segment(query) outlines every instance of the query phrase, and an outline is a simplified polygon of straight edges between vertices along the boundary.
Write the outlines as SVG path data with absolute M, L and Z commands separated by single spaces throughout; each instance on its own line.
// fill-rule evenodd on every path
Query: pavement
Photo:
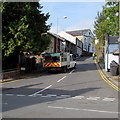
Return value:
M 41 63 L 39 67 L 40 69 L 35 70 L 30 72 L 21 71 L 20 75 L 14 78 L 12 78 L 4 79 L 0 80 L 0 84 L 8 83 L 18 81 L 25 79 L 30 79 L 38 77 L 44 75 L 42 74 L 46 72 L 46 71 L 45 67 L 44 69 Z M 2 88 L 2 91 L 5 91 L 9 89 L 10 88 Z
M 25 79 L 32 78 L 40 76 L 45 72 L 46 72 L 46 69 L 42 67 L 44 66 L 41 64 L 38 66 L 40 67 L 35 70 L 30 71 L 32 72 L 26 72 L 22 70 L 21 72 L 20 70 L 20 75 L 14 78 L 3 79 L 0 83 L 1 83 L 12 81 L 18 80 L 22 79 L 20 80 Z

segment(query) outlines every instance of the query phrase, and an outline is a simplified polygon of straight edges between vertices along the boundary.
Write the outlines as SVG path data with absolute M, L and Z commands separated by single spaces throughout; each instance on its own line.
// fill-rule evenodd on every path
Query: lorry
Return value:
M 63 72 L 65 72 L 69 69 L 72 68 L 76 68 L 76 62 L 74 57 L 73 54 L 71 54 L 67 52 L 61 52 L 59 53 L 46 53 L 44 54 L 44 58 L 43 67 L 47 68 L 48 71 L 55 71 L 59 70 Z

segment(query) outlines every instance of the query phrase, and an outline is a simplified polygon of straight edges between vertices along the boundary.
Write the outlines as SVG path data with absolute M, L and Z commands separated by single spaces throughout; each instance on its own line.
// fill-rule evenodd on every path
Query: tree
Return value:
M 38 45 L 42 45 L 41 34 L 47 32 L 48 29 L 49 31 L 49 26 L 46 25 L 46 22 L 49 17 L 49 14 L 48 14 L 45 16 L 39 9 L 43 8 L 40 5 L 39 7 L 39 3 L 4 3 L 3 18 L 3 48 L 4 54 L 5 56 L 9 56 L 12 52 L 13 54 L 15 50 L 19 48 L 22 51 L 29 51 L 33 52 L 37 49 L 34 49 L 35 47 L 37 48 L 37 46 L 40 52 L 41 52 L 40 46 L 39 48 Z
M 25 51 L 30 52 L 34 54 L 36 54 L 40 53 L 45 50 L 48 46 L 50 42 L 50 40 L 48 36 L 42 36 L 42 33 L 46 33 L 49 30 L 50 26 L 51 25 L 47 25 L 46 22 L 48 19 L 50 15 L 47 13 L 46 15 L 41 11 L 42 7 L 38 2 L 5 2 L 3 3 L 2 20 L 2 25 L 3 23 L 2 30 L 3 28 L 2 37 L 2 41 L 3 39 L 2 46 L 3 60 L 13 57 Z
M 95 46 L 96 50 L 96 53 L 98 57 L 97 56 L 97 61 L 102 62 L 104 61 L 103 56 L 104 58 L 103 54 L 105 53 L 101 53 L 100 50 L 102 47 L 102 50 L 105 43 L 105 36 L 107 35 L 111 36 L 115 36 L 119 34 L 119 16 L 117 15 L 119 10 L 118 4 L 120 3 L 116 2 L 107 2 L 103 7 L 103 9 L 101 13 L 99 11 L 96 18 L 96 21 L 94 23 L 94 28 L 95 28 L 94 32 L 96 36 L 99 41 L 99 43 Z
M 106 16 L 102 13 L 99 13 L 98 11 L 98 16 L 95 18 L 97 19 L 94 24 L 94 28 L 95 28 L 94 32 L 96 35 L 97 39 L 99 39 L 99 44 L 100 42 L 103 46 L 104 44 L 104 39 L 105 35 L 107 32 L 107 26 L 105 20 L 106 20 Z
M 119 32 L 119 15 L 118 17 L 119 9 L 119 3 L 117 2 L 107 2 L 103 10 L 103 12 L 106 16 L 107 20 L 106 18 L 106 22 L 108 27 L 109 33 L 107 33 L 113 36 L 115 36 L 119 34 L 118 30 Z
M 108 2 L 104 5 L 106 6 L 103 6 L 103 9 L 101 13 L 98 13 L 96 19 L 97 19 L 94 24 L 94 28 L 95 28 L 94 32 L 96 35 L 96 36 L 99 40 L 99 41 L 103 43 L 104 46 L 105 35 L 109 35 L 108 34 L 112 36 L 118 35 L 119 33 L 119 16 L 117 15 L 119 11 L 119 7 L 118 2 Z

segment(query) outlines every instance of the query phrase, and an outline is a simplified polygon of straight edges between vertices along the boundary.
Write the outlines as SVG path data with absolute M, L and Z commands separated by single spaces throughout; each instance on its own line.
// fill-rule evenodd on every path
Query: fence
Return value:
M 1 73 L 0 74 L 0 79 L 4 79 L 15 78 L 19 77 L 20 73 L 20 70 L 14 69 L 15 70 L 4 71 Z

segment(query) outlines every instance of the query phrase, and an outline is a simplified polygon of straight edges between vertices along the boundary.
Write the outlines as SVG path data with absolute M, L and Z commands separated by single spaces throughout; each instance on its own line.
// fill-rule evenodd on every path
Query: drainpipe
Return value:
M 120 35 L 118 40 L 119 44 L 119 66 L 120 64 Z
M 107 42 L 106 48 L 107 60 L 107 72 L 108 70 L 108 63 L 109 59 L 108 61 L 109 57 L 108 59 L 109 55 L 108 57 L 109 49 L 109 35 L 106 35 L 105 39 L 106 37 L 106 44 Z

